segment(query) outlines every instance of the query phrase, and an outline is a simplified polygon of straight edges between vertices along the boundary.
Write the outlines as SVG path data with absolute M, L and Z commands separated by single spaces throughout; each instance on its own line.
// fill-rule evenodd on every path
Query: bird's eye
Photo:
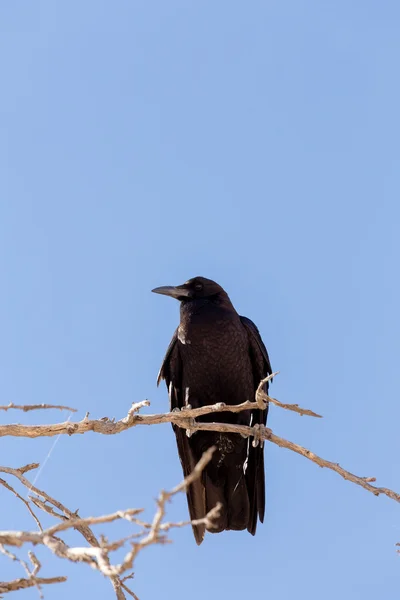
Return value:
M 195 290 L 197 291 L 201 291 L 203 287 L 204 286 L 200 283 L 199 283 L 195 285 Z

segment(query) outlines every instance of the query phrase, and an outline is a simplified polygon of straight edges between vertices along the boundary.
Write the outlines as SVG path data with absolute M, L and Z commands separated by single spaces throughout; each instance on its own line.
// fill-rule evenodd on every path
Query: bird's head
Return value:
M 178 286 L 163 286 L 153 289 L 152 292 L 169 296 L 177 299 L 182 302 L 187 301 L 205 299 L 222 299 L 227 298 L 227 295 L 223 288 L 214 281 L 203 277 L 198 276 L 187 281 L 183 284 Z

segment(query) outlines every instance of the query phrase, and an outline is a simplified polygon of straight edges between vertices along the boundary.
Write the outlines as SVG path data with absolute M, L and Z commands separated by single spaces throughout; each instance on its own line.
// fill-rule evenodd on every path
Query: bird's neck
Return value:
M 187 323 L 196 320 L 200 320 L 204 319 L 211 320 L 214 318 L 220 318 L 224 313 L 237 314 L 227 294 L 223 295 L 219 294 L 214 296 L 203 298 L 193 299 L 181 302 L 180 311 L 181 323 Z

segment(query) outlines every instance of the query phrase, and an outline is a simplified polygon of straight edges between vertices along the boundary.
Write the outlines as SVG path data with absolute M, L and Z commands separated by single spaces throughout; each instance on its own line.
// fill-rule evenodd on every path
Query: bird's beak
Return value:
M 156 288 L 150 291 L 155 293 L 170 296 L 177 299 L 184 297 L 190 297 L 190 291 L 186 288 L 182 286 L 162 286 Z

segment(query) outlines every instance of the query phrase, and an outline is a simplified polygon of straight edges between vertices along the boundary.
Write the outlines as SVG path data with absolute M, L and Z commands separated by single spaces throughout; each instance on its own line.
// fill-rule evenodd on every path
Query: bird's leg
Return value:
M 191 435 L 196 432 L 192 430 L 195 424 L 195 419 L 191 417 L 186 418 L 188 419 L 180 419 L 178 423 L 182 425 L 187 423 L 186 433 L 187 437 L 191 437 Z M 180 407 L 174 407 L 171 412 L 179 413 L 183 412 L 187 410 L 191 410 L 192 406 L 189 404 L 185 406 Z
M 194 433 L 193 428 L 194 423 L 195 425 L 195 419 L 189 417 L 187 420 L 188 428 L 187 426 L 186 433 L 187 437 L 190 438 L 193 433 Z M 189 388 L 186 388 L 187 392 L 185 400 L 185 405 L 181 407 L 181 412 L 192 409 L 192 405 L 188 403 L 188 392 Z

